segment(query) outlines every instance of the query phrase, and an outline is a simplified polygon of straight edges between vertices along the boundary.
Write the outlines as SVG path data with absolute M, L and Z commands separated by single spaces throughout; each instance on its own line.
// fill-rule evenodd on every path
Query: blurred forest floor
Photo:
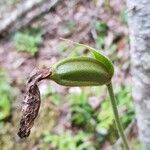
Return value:
M 0 46 L 0 121 L 0 150 L 39 150 L 90 150 L 112 150 L 111 145 L 117 142 L 118 136 L 114 122 L 113 116 L 105 87 L 75 87 L 71 88 L 60 86 L 55 83 L 48 81 L 42 81 L 39 86 L 42 97 L 42 105 L 29 138 L 23 140 L 19 140 L 16 134 L 19 126 L 19 121 L 21 113 L 21 104 L 25 90 L 26 83 L 30 73 L 36 68 L 49 67 L 63 58 L 90 54 L 86 49 L 68 44 L 60 39 L 60 37 L 71 39 L 71 40 L 89 45 L 101 50 L 112 60 L 115 65 L 115 75 L 113 81 L 122 123 L 127 130 L 128 137 L 132 149 L 140 150 L 140 145 L 138 145 L 136 123 L 134 117 L 134 108 L 131 96 L 131 87 L 130 68 L 127 20 L 127 14 L 125 2 L 120 0 L 105 1 L 99 0 L 78 0 L 74 1 L 66 0 L 57 3 L 48 13 L 44 14 L 27 26 L 17 31 L 10 34 L 6 34 L 1 37 Z M 9 3 L 8 11 L 15 8 L 15 3 Z M 6 7 L 0 10 L 2 17 L 5 13 Z M 0 6 L 6 6 L 6 3 Z

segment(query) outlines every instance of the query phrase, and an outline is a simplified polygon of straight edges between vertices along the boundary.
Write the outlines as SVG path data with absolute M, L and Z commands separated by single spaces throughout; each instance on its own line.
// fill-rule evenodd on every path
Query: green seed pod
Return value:
M 76 57 L 74 58 L 68 58 L 61 61 L 56 64 L 52 67 L 52 75 L 51 73 L 50 79 L 54 81 L 59 84 L 66 86 L 92 86 L 108 84 L 111 80 L 112 74 L 111 75 L 107 67 L 102 63 L 96 59 L 87 57 Z

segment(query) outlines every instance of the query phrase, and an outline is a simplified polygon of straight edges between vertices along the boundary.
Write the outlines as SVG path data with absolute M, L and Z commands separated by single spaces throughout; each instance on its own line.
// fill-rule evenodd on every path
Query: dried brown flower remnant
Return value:
M 36 73 L 32 75 L 31 76 L 28 81 L 27 90 L 23 101 L 22 108 L 22 115 L 20 123 L 20 127 L 18 132 L 18 136 L 21 138 L 29 137 L 30 131 L 34 123 L 35 118 L 37 117 L 40 106 L 41 101 L 40 98 L 40 93 L 39 89 L 37 85 L 38 82 L 44 79 L 45 79 L 51 75 L 51 73 L 50 69 L 44 69 L 36 71 Z
M 20 123 L 20 128 L 18 134 L 20 138 L 23 138 L 29 136 L 30 132 L 31 127 L 32 128 L 34 121 L 34 120 L 38 114 L 39 109 L 40 105 L 40 93 L 38 88 L 36 84 L 35 85 L 31 85 L 27 91 L 23 102 L 22 109 L 22 117 Z

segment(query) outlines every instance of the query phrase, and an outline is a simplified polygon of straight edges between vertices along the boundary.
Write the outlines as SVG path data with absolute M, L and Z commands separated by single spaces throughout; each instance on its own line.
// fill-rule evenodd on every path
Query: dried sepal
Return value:
M 18 136 L 21 138 L 29 137 L 30 131 L 34 123 L 35 118 L 37 117 L 40 106 L 41 101 L 40 97 L 40 93 L 39 89 L 37 85 L 38 82 L 44 79 L 45 79 L 51 75 L 51 73 L 49 69 L 42 69 L 37 71 L 32 75 L 30 77 L 27 83 L 27 88 L 22 105 L 22 114 L 20 123 L 20 127 L 18 132 Z

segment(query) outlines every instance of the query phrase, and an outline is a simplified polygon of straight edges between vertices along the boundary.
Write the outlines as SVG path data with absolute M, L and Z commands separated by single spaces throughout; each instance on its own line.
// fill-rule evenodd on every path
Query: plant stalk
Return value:
M 112 83 L 110 82 L 111 83 L 107 84 L 108 91 L 110 96 L 110 99 L 114 115 L 117 128 L 121 138 L 122 138 L 123 143 L 126 150 L 130 150 L 127 140 L 127 139 L 124 133 L 123 128 L 120 121 L 117 107 L 116 100 L 114 94 Z

